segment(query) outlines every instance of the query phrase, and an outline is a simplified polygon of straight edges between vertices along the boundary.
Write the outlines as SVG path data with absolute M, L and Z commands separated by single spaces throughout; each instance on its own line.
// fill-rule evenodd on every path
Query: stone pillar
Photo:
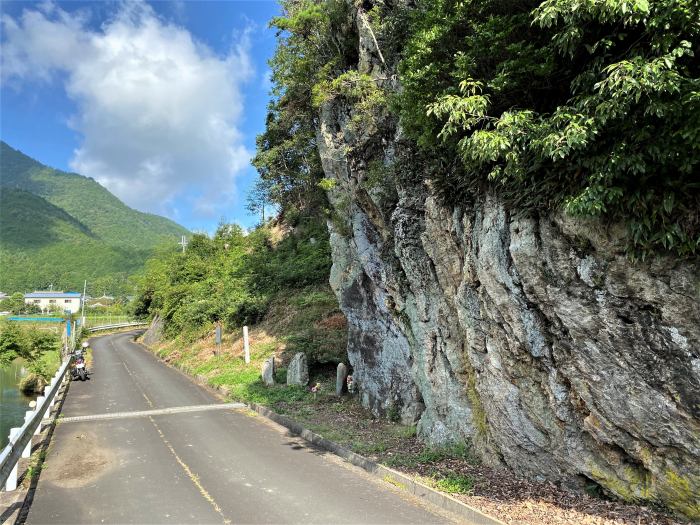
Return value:
M 262 379 L 265 385 L 270 386 L 275 384 L 274 376 L 275 372 L 274 357 L 270 357 L 263 363 L 262 368 Z
M 343 363 L 339 363 L 337 368 L 336 385 L 336 395 L 341 396 L 346 388 L 346 380 L 348 373 L 347 366 Z
M 307 358 L 303 351 L 295 354 L 287 369 L 287 385 L 295 385 L 304 386 L 308 384 L 309 378 L 309 374 L 307 360 Z

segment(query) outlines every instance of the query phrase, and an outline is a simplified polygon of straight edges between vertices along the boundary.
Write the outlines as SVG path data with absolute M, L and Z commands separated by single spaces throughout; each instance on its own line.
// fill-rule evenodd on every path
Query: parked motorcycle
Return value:
M 83 349 L 87 347 L 87 343 L 83 343 L 83 348 L 77 350 L 75 351 L 72 372 L 72 379 L 84 381 L 89 378 L 88 376 L 88 372 L 83 354 Z

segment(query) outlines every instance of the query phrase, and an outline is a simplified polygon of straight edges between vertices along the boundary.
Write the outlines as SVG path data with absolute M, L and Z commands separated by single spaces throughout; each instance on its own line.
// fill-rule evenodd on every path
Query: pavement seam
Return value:
M 150 410 L 123 412 L 106 413 L 67 417 L 58 418 L 58 423 L 66 423 L 107 420 L 132 418 L 197 412 L 207 411 L 230 410 L 246 408 L 246 405 L 242 403 L 227 403 L 223 404 L 199 405 L 193 405 Z M 42 424 L 50 423 L 51 419 L 42 420 Z

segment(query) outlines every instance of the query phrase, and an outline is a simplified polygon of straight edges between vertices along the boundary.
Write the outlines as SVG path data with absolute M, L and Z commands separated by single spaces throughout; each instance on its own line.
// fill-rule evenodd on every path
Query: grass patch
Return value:
M 447 473 L 436 476 L 430 479 L 429 485 L 441 491 L 452 494 L 467 494 L 471 493 L 474 487 L 474 482 L 471 477 L 453 472 L 447 472 Z
M 457 443 L 444 447 L 434 447 L 426 448 L 417 453 L 396 454 L 386 460 L 387 466 L 414 467 L 419 465 L 434 464 L 447 459 L 453 459 L 462 460 L 473 465 L 478 462 L 467 443 Z
M 25 483 L 27 482 L 31 484 L 35 479 L 37 479 L 41 472 L 46 458 L 47 452 L 46 450 L 42 449 L 32 455 L 29 461 L 29 465 L 28 465 L 25 479 Z
M 352 445 L 353 451 L 359 454 L 363 455 L 367 455 L 381 453 L 385 452 L 389 448 L 389 444 L 385 442 L 377 442 L 371 443 L 357 442 Z

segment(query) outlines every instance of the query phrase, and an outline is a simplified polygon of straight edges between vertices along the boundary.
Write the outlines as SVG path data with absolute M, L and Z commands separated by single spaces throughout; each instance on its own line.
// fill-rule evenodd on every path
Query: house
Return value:
M 80 311 L 82 303 L 82 294 L 78 292 L 42 291 L 37 291 L 23 295 L 26 304 L 33 304 L 40 308 L 42 311 L 57 310 L 61 312 L 68 311 L 72 313 L 76 313 Z

